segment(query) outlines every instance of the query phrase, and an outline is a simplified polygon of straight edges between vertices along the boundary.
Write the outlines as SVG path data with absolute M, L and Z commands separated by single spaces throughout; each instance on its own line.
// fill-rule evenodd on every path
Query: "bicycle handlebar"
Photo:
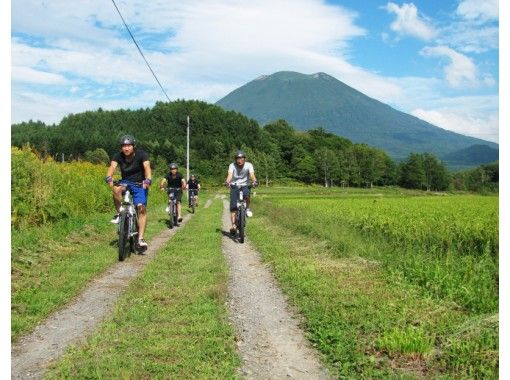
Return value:
M 129 185 L 125 183 L 123 184 L 122 185 L 121 180 L 114 180 L 113 183 L 114 186 L 124 186 Z M 133 185 L 138 186 L 140 187 L 143 186 L 143 182 L 132 182 L 129 184 Z
M 229 187 L 233 189 L 236 188 L 240 188 L 238 189 L 245 187 L 251 188 L 255 186 L 254 184 L 245 185 L 241 185 L 235 182 L 228 183 L 225 184 L 229 186 Z

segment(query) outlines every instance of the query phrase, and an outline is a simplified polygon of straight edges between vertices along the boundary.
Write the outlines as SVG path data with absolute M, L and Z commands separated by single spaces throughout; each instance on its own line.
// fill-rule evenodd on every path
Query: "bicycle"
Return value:
M 245 187 L 252 188 L 252 185 L 240 185 L 234 182 L 230 184 L 230 189 L 237 189 L 239 195 L 237 201 L 237 210 L 235 216 L 235 221 L 236 231 L 239 235 L 239 242 L 244 244 L 246 232 L 246 221 L 247 217 L 246 215 L 247 203 L 242 190 Z
M 190 189 L 188 193 L 189 203 L 192 213 L 195 213 L 196 204 L 196 199 L 198 196 L 198 189 Z
M 119 220 L 117 232 L 118 234 L 118 253 L 119 261 L 124 261 L 132 253 L 137 252 L 140 248 L 138 245 L 138 216 L 136 208 L 133 203 L 133 200 L 131 192 L 128 187 L 125 187 L 119 211 Z M 114 186 L 124 186 L 118 181 L 114 181 Z M 137 187 L 142 185 L 137 183 Z
M 180 192 L 180 188 L 167 188 L 168 198 L 168 205 L 167 209 L 169 216 L 169 228 L 177 227 L 179 226 L 178 222 L 177 203 L 177 196 L 179 190 Z

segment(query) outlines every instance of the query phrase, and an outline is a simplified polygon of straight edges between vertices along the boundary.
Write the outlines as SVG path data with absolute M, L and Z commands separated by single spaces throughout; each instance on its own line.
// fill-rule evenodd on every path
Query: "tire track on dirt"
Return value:
M 144 267 L 154 258 L 157 251 L 175 234 L 178 229 L 165 229 L 151 240 L 145 255 L 133 255 L 124 262 L 118 262 L 110 267 L 98 277 L 94 278 L 80 294 L 62 309 L 54 313 L 41 323 L 30 333 L 20 338 L 16 343 L 11 346 L 11 379 L 38 379 L 42 378 L 47 367 L 61 356 L 70 345 L 81 343 L 111 311 L 122 292 Z M 189 214 L 184 216 L 181 226 L 185 224 L 193 215 Z M 204 208 L 210 205 L 209 199 Z
M 259 253 L 250 246 L 249 241 L 242 245 L 229 236 L 230 219 L 228 202 L 224 200 L 223 229 L 223 250 L 228 262 L 230 270 L 228 307 L 231 321 L 236 331 L 238 350 L 243 360 L 241 375 L 251 379 L 282 379 L 286 378 L 301 379 L 327 379 L 331 377 L 319 361 L 317 353 L 311 347 L 299 325 L 298 320 L 291 313 L 284 297 L 268 268 L 261 262 Z

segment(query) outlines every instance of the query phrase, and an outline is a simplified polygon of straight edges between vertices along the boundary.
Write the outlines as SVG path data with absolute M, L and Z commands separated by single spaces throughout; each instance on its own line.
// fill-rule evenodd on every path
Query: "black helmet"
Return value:
M 131 145 L 135 146 L 136 145 L 136 141 L 134 137 L 131 135 L 125 135 L 120 138 L 120 145 Z
M 172 169 L 177 169 L 178 167 L 179 166 L 175 163 L 171 163 L 170 165 L 169 163 L 169 167 L 170 171 Z
M 235 155 L 235 158 L 246 158 L 246 155 L 244 151 L 240 150 L 238 150 Z

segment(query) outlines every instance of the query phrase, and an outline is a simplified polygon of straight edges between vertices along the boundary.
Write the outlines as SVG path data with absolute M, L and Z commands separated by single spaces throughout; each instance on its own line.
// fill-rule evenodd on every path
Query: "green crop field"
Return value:
M 498 374 L 498 196 L 430 194 L 392 189 L 353 190 L 309 188 L 289 189 L 258 189 L 253 208 L 258 217 L 251 220 L 249 235 L 263 257 L 272 267 L 282 287 L 294 305 L 304 314 L 309 335 L 334 373 L 340 377 L 385 378 L 497 378 Z
M 277 204 L 287 208 L 313 210 L 313 214 L 320 215 L 326 224 L 339 222 L 348 224 L 366 235 L 381 235 L 398 244 L 406 244 L 440 252 L 454 251 L 463 254 L 489 254 L 496 257 L 498 248 L 498 197 L 464 196 L 400 197 L 377 197 L 358 199 L 347 198 L 331 199 L 316 199 L 307 205 L 301 198 L 279 200 Z

